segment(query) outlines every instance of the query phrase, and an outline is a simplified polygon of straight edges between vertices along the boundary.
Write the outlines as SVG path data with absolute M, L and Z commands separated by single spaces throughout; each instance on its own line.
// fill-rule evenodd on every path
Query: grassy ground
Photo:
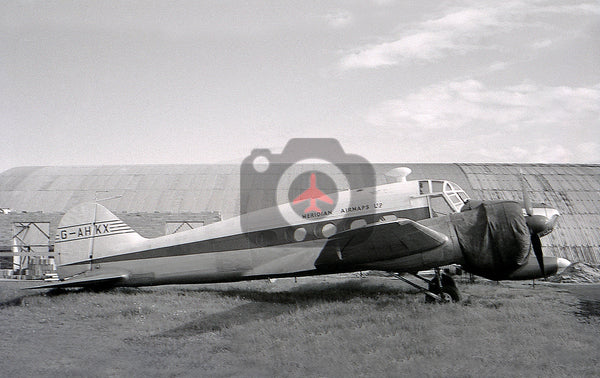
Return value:
M 460 284 L 464 300 L 456 304 L 426 304 L 424 298 L 399 281 L 381 277 L 357 278 L 318 277 L 286 280 L 199 286 L 174 286 L 134 289 L 122 288 L 105 292 L 75 291 L 52 293 L 19 291 L 16 283 L 0 282 L 0 376 L 9 376 L 376 376 L 597 376 L 600 357 L 600 320 L 596 315 L 582 315 L 577 299 L 562 286 L 515 284 Z

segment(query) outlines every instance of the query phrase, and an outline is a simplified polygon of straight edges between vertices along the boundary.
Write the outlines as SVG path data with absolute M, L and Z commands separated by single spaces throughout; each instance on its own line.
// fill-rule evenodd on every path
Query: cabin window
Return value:
M 330 223 L 326 223 L 328 224 L 324 224 L 321 229 L 321 234 L 324 236 L 322 237 L 328 238 L 333 235 L 337 232 L 337 228 L 334 224 Z
M 299 242 L 302 241 L 306 238 L 307 232 L 305 228 L 301 227 L 295 230 L 293 236 L 295 241 Z
M 256 244 L 261 247 L 263 247 L 276 244 L 277 238 L 277 234 L 273 231 L 262 231 L 256 235 Z
M 367 221 L 364 219 L 357 219 L 353 221 L 352 221 L 350 225 L 350 229 L 354 229 L 364 227 L 367 225 Z

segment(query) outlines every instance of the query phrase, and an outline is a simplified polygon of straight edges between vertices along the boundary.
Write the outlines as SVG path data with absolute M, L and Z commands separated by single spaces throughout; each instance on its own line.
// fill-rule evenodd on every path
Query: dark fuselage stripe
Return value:
M 297 243 L 293 238 L 293 231 L 301 227 L 307 229 L 307 235 L 303 242 L 320 239 L 328 239 L 322 236 L 317 236 L 319 227 L 326 223 L 335 223 L 339 232 L 346 230 L 353 221 L 370 217 L 379 218 L 388 215 L 395 215 L 399 218 L 407 218 L 416 221 L 429 218 L 429 207 L 425 207 L 352 217 L 308 223 L 300 225 L 289 226 L 254 232 L 233 235 L 183 244 L 147 250 L 116 255 L 93 259 L 93 263 L 103 263 L 127 261 L 132 260 L 179 256 L 258 248 Z M 89 260 L 72 263 L 68 265 L 90 264 Z

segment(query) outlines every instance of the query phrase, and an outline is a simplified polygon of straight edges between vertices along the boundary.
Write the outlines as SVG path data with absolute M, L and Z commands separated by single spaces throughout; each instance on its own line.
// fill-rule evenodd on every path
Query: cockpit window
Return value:
M 419 183 L 419 194 L 429 197 L 432 208 L 432 214 L 437 213 L 438 215 L 445 214 L 452 212 L 459 212 L 464 204 L 470 197 L 456 184 L 452 182 L 444 180 L 421 180 Z M 436 208 L 432 207 L 434 202 L 440 204 L 436 204 Z
M 459 203 L 464 201 L 455 193 L 456 194 L 452 194 L 448 195 L 448 196 L 452 203 Z
M 442 215 L 447 215 L 454 212 L 446 200 L 442 195 L 437 195 L 439 196 L 434 196 L 430 197 L 430 203 L 431 213 L 433 217 L 444 216 Z

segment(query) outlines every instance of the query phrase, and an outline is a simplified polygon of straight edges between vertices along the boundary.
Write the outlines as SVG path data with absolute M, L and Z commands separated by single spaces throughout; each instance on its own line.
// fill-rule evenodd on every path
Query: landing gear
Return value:
M 450 275 L 441 272 L 439 268 L 435 270 L 435 275 L 430 282 L 429 280 L 428 291 L 439 296 L 442 302 L 458 302 L 461 298 L 460 293 L 453 279 Z M 432 302 L 436 301 L 436 298 L 426 294 L 426 302 Z
M 459 291 L 452 277 L 444 273 L 440 273 L 440 269 L 435 269 L 436 274 L 430 282 L 429 280 L 428 291 L 431 293 L 435 294 L 441 298 L 440 302 L 457 302 L 461 300 L 461 296 Z M 426 292 L 426 302 L 434 302 L 438 299 L 431 296 Z
M 424 291 L 426 302 L 432 303 L 435 302 L 445 303 L 450 302 L 457 302 L 461 300 L 461 295 L 452 277 L 446 273 L 442 273 L 440 269 L 438 268 L 434 270 L 435 274 L 433 278 L 430 280 L 417 274 L 412 274 L 416 277 L 428 283 L 427 289 L 416 284 L 397 274 L 396 277 L 413 286 Z

